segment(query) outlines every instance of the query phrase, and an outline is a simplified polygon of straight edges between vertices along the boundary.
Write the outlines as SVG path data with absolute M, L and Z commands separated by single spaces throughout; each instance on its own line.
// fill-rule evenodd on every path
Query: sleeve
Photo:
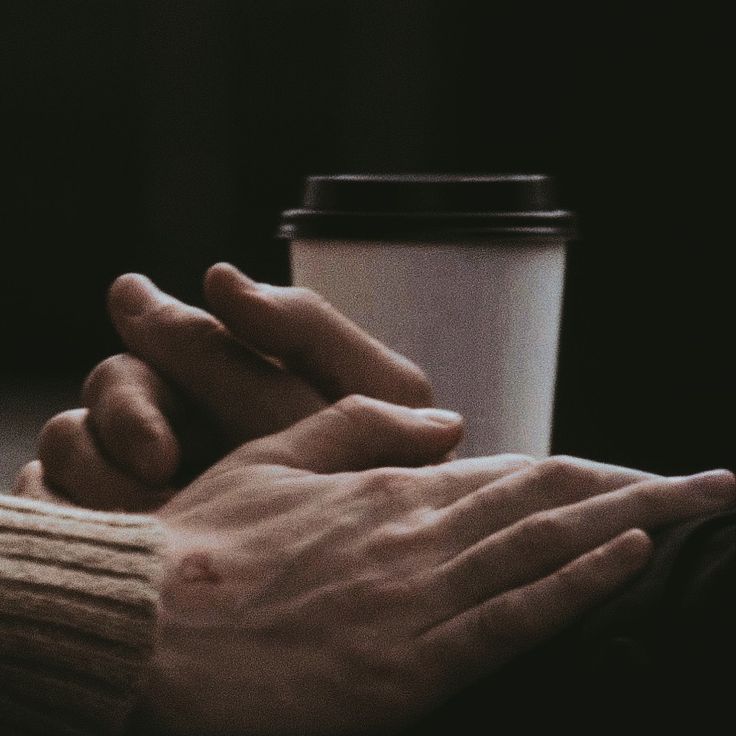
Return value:
M 44 734 L 51 735 L 114 734 L 121 729 L 153 647 L 162 563 L 163 529 L 152 517 L 85 511 L 0 495 L 0 732 L 4 734 Z

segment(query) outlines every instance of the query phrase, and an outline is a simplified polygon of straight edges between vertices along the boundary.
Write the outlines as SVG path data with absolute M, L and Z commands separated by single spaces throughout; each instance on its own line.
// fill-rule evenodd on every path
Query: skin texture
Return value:
M 39 439 L 39 461 L 27 465 L 18 477 L 15 490 L 18 495 L 69 501 L 102 509 L 150 510 L 160 505 L 174 491 L 241 443 L 282 429 L 345 396 L 356 393 L 407 406 L 430 407 L 433 402 L 430 384 L 419 368 L 365 333 L 311 290 L 259 285 L 226 263 L 211 267 L 205 278 L 205 294 L 215 315 L 185 304 L 158 290 L 146 277 L 131 274 L 118 278 L 109 291 L 109 309 L 113 323 L 130 352 L 110 357 L 92 370 L 83 387 L 83 407 L 57 415 L 46 424 Z
M 169 529 L 169 560 L 156 653 L 145 692 L 146 716 L 164 729 L 176 734 L 312 734 L 391 733 L 443 701 L 447 696 L 569 624 L 576 616 L 613 592 L 647 562 L 651 543 L 643 531 L 722 507 L 734 499 L 734 479 L 727 471 L 671 480 L 570 458 L 554 458 L 539 462 L 518 455 L 454 461 L 427 468 L 383 467 L 388 454 L 399 464 L 401 450 L 435 435 L 435 421 L 420 412 L 361 397 L 350 397 L 278 434 L 246 444 L 213 467 L 156 513 Z
M 647 561 L 652 545 L 645 531 L 724 507 L 734 501 L 734 477 L 724 470 L 686 478 L 668 478 L 568 457 L 537 459 L 513 455 L 447 461 L 463 430 L 460 416 L 430 408 L 432 391 L 420 370 L 366 335 L 312 293 L 257 285 L 226 265 L 209 271 L 205 290 L 216 317 L 173 300 L 140 276 L 121 277 L 110 290 L 110 313 L 130 352 L 107 360 L 92 372 L 84 387 L 85 407 L 54 417 L 41 433 L 40 460 L 25 467 L 15 492 L 105 508 L 154 509 L 167 532 L 167 563 L 155 656 L 142 690 L 139 716 L 159 734 L 301 734 L 390 733 L 442 702 L 447 696 L 565 627 L 636 574 Z

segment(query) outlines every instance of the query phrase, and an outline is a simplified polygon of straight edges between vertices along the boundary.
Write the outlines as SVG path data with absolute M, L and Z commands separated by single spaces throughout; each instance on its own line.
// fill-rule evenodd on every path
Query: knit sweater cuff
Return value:
M 0 495 L 0 733 L 86 734 L 113 734 L 119 731 L 132 702 L 143 669 L 152 651 L 162 563 L 163 530 L 151 517 L 85 511 Z

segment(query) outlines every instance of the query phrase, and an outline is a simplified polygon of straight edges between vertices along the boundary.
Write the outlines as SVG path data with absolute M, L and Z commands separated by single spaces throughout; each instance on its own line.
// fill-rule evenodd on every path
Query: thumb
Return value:
M 276 464 L 321 473 L 357 471 L 384 466 L 420 466 L 441 461 L 458 443 L 462 435 L 462 418 L 454 412 L 435 409 L 413 409 L 358 395 L 352 395 L 280 432 L 246 444 L 230 456 L 237 464 Z

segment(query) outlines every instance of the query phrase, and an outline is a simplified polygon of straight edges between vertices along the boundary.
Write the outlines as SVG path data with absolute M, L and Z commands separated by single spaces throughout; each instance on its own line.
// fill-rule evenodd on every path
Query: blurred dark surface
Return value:
M 734 465 L 733 294 L 730 156 L 733 121 L 729 111 L 732 82 L 726 18 L 705 4 L 696 11 L 620 5 L 608 12 L 591 3 L 586 11 L 558 4 L 399 0 L 258 0 L 113 2 L 109 0 L 31 1 L 0 3 L 0 73 L 2 96 L 2 267 L 0 271 L 4 373 L 11 375 L 80 373 L 117 347 L 104 315 L 104 290 L 117 273 L 142 270 L 183 298 L 198 300 L 202 271 L 216 260 L 229 259 L 259 279 L 288 283 L 286 249 L 272 238 L 279 211 L 298 202 L 303 175 L 341 171 L 546 171 L 560 176 L 568 205 L 580 213 L 583 230 L 570 256 L 558 395 L 555 450 L 671 473 Z

